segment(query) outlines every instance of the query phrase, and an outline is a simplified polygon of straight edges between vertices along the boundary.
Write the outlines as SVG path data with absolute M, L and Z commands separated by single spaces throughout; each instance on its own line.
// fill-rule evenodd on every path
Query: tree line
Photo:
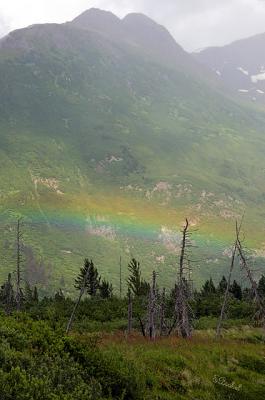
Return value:
M 74 282 L 75 289 L 79 293 L 82 288 L 86 274 L 84 296 L 80 303 L 81 310 L 83 310 L 84 304 L 105 309 L 108 302 L 110 306 L 106 319 L 110 321 L 113 317 L 127 319 L 130 301 L 132 310 L 129 323 L 131 329 L 136 329 L 143 333 L 143 328 L 146 324 L 147 310 L 150 305 L 150 292 L 152 284 L 142 277 L 141 266 L 139 261 L 132 259 L 128 265 L 127 292 L 123 297 L 114 293 L 112 284 L 101 277 L 92 260 L 86 259 Z M 219 317 L 222 302 L 227 286 L 227 279 L 224 275 L 216 285 L 211 278 L 206 280 L 200 290 L 194 290 L 190 301 L 192 320 L 196 321 L 202 317 Z M 255 307 L 254 301 L 255 295 L 251 287 L 242 287 L 240 283 L 234 280 L 229 287 L 229 299 L 230 309 L 225 317 L 238 318 L 248 318 L 251 322 Z M 21 292 L 20 301 L 20 311 L 27 312 L 36 309 L 58 304 L 65 304 L 68 316 L 75 301 L 66 297 L 61 289 L 53 296 L 40 299 L 36 285 L 32 287 L 26 282 Z M 176 287 L 166 291 L 163 287 L 160 291 L 157 283 L 155 283 L 156 301 L 159 306 L 157 314 L 161 314 L 161 304 L 164 317 L 156 315 L 156 319 L 160 318 L 158 325 L 163 334 L 167 334 L 174 321 L 173 315 L 175 309 Z M 10 273 L 0 288 L 0 306 L 7 315 L 17 311 L 16 289 Z M 257 283 L 258 293 L 265 302 L 265 278 L 263 274 Z M 114 312 L 112 317 L 112 304 L 119 304 L 121 308 L 118 317 Z M 79 313 L 77 319 L 83 318 Z
M 46 308 L 65 305 L 63 315 L 64 321 L 67 320 L 66 333 L 70 332 L 74 323 L 82 319 L 81 309 L 84 315 L 90 314 L 84 308 L 84 303 L 95 309 L 95 304 L 103 310 L 108 310 L 101 319 L 111 320 L 117 317 L 127 321 L 126 331 L 129 335 L 133 329 L 139 330 L 143 336 L 153 339 L 159 336 L 168 336 L 174 332 L 185 338 L 191 337 L 196 322 L 202 317 L 212 317 L 219 318 L 216 335 L 220 336 L 223 323 L 228 317 L 247 319 L 260 325 L 264 324 L 265 284 L 265 276 L 263 275 L 258 282 L 254 280 L 239 237 L 239 227 L 236 228 L 237 236 L 231 260 L 230 272 L 228 276 L 224 276 L 216 286 L 211 278 L 207 279 L 200 290 L 194 290 L 190 276 L 190 253 L 192 246 L 190 238 L 189 222 L 187 219 L 182 231 L 181 249 L 177 269 L 177 277 L 174 286 L 169 290 L 159 287 L 157 283 L 157 273 L 153 272 L 149 282 L 142 277 L 140 262 L 133 257 L 128 265 L 128 277 L 126 281 L 126 293 L 122 297 L 121 286 L 121 259 L 120 263 L 120 295 L 114 293 L 112 283 L 101 277 L 92 259 L 86 258 L 73 284 L 78 294 L 76 300 L 65 298 L 63 291 L 59 290 L 54 296 L 49 298 L 39 299 L 37 287 L 26 282 L 22 285 L 23 279 L 21 265 L 22 260 L 21 231 L 21 221 L 17 225 L 17 265 L 14 283 L 10 273 L 0 289 L 0 306 L 8 316 L 15 311 L 38 312 Z M 250 287 L 243 287 L 235 280 L 231 279 L 236 250 L 251 283 Z M 115 303 L 119 310 L 119 315 L 111 308 Z

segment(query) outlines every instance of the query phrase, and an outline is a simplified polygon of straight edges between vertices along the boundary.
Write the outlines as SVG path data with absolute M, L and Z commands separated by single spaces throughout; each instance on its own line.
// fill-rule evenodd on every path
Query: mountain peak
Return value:
M 157 26 L 158 24 L 153 20 L 149 17 L 144 14 L 140 13 L 128 13 L 123 19 L 124 22 L 139 23 L 147 24 Z
M 73 22 L 75 21 L 75 22 L 79 21 L 80 22 L 89 22 L 94 19 L 109 20 L 116 21 L 116 22 L 121 20 L 116 16 L 116 15 L 109 11 L 104 10 L 97 8 L 91 8 L 85 11 L 74 19 Z
M 122 19 L 120 19 L 110 12 L 94 8 L 93 8 L 86 11 L 71 22 L 71 24 L 81 29 L 92 31 L 102 34 L 110 40 L 129 43 L 142 49 L 149 54 L 151 54 L 161 61 L 167 60 L 170 62 L 176 62 L 176 58 L 179 59 L 184 56 L 185 52 L 175 41 L 167 29 L 144 14 L 138 13 L 131 13 Z
M 130 34 L 138 44 L 148 50 L 162 59 L 165 57 L 168 59 L 177 57 L 181 54 L 182 55 L 186 52 L 177 44 L 175 40 L 166 28 L 145 15 L 138 13 L 131 13 L 126 16 L 122 21 L 125 28 Z
M 136 32 L 144 34 L 160 35 L 164 35 L 164 40 L 166 35 L 168 40 L 169 36 L 173 41 L 175 41 L 174 40 L 168 31 L 165 27 L 159 24 L 147 16 L 143 14 L 139 13 L 130 13 L 122 20 L 123 24 L 128 28 L 132 30 L 132 29 Z
M 121 28 L 121 20 L 117 16 L 110 12 L 95 8 L 91 8 L 80 15 L 73 20 L 71 24 L 83 29 L 86 29 L 106 34 L 112 36 L 116 34 L 120 34 Z

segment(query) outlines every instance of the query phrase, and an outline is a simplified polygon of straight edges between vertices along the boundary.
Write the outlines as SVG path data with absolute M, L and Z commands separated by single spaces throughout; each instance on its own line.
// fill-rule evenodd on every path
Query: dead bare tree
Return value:
M 22 279 L 22 273 L 21 269 L 22 261 L 22 241 L 23 233 L 21 229 L 22 229 L 22 218 L 17 219 L 16 236 L 16 293 L 15 297 L 16 303 L 16 307 L 18 311 L 21 309 L 22 301 L 23 297 L 21 285 Z
M 243 217 L 239 226 L 236 220 L 236 238 L 232 253 L 230 268 L 226 289 L 220 315 L 219 321 L 217 326 L 216 335 L 217 338 L 220 338 L 221 334 L 221 330 L 225 312 L 227 305 L 232 274 L 234 267 L 236 254 L 238 253 L 240 259 L 241 265 L 242 270 L 245 272 L 248 279 L 250 283 L 255 297 L 255 301 L 258 308 L 259 318 L 261 321 L 265 332 L 265 306 L 262 299 L 259 294 L 257 284 L 254 278 L 251 270 L 248 264 L 248 260 L 243 247 L 241 238 L 240 237 Z
M 222 325 L 224 318 L 228 300 L 229 296 L 229 290 L 231 283 L 232 273 L 234 268 L 235 260 L 237 249 L 237 241 L 234 246 L 232 251 L 232 255 L 229 273 L 227 284 L 222 305 L 217 327 L 216 332 L 216 337 L 219 338 L 220 338 L 221 334 Z
M 160 336 L 163 336 L 166 330 L 165 314 L 166 298 L 166 290 L 167 289 L 163 288 L 161 299 L 160 310 Z
M 232 251 L 231 261 L 228 279 L 223 301 L 222 305 L 219 319 L 216 331 L 216 337 L 219 339 L 221 335 L 222 324 L 224 319 L 226 309 L 229 296 L 229 291 L 231 283 L 232 275 L 234 268 L 236 255 L 237 253 L 238 239 L 240 232 L 242 224 L 243 218 L 242 219 L 240 226 L 238 226 L 236 221 L 236 237 L 234 245 Z
M 242 268 L 246 273 L 248 279 L 250 283 L 255 297 L 255 301 L 257 305 L 259 311 L 259 317 L 263 327 L 265 333 L 265 306 L 262 299 L 259 294 L 257 284 L 253 276 L 251 269 L 249 268 L 248 261 L 243 248 L 242 242 L 240 238 L 240 231 L 238 227 L 238 225 L 236 229 L 237 235 L 237 247 L 241 262 L 241 266 Z
M 120 255 L 119 266 L 119 284 L 120 298 L 122 298 L 122 259 Z
M 130 335 L 132 331 L 132 324 L 133 310 L 132 297 L 130 289 L 128 291 L 128 324 L 127 333 Z
M 152 284 L 150 288 L 149 298 L 148 307 L 148 324 L 147 328 L 149 339 L 154 340 L 156 336 L 156 328 L 155 324 L 156 314 L 156 299 L 156 273 L 157 272 L 153 271 L 152 278 Z
M 71 329 L 74 319 L 77 309 L 85 292 L 88 279 L 90 270 L 90 267 L 88 267 L 86 271 L 86 273 L 84 277 L 82 286 L 80 289 L 79 295 L 74 306 L 73 310 L 67 325 L 66 331 L 66 335 L 68 335 Z
M 189 227 L 189 222 L 187 218 L 182 232 L 181 250 L 180 254 L 179 269 L 178 279 L 176 287 L 176 300 L 175 307 L 176 319 L 176 323 L 179 335 L 184 338 L 190 338 L 192 334 L 189 300 L 190 298 L 189 278 L 190 274 L 190 261 L 187 252 L 187 248 L 191 247 Z
M 140 325 L 141 331 L 142 334 L 145 339 L 146 336 L 145 327 L 143 322 L 142 319 L 138 313 L 137 317 Z
M 8 276 L 7 280 L 1 288 L 2 292 L 2 300 L 4 304 L 5 313 L 6 315 L 10 315 L 14 305 L 14 294 L 12 282 L 11 273 L 9 273 Z
M 174 292 L 175 304 L 175 312 L 173 316 L 173 320 L 172 320 L 169 328 L 168 329 L 167 336 L 170 336 L 173 331 L 175 328 L 177 324 L 178 318 L 178 313 L 176 311 L 177 294 L 176 291 L 177 293 L 177 284 L 175 284 Z

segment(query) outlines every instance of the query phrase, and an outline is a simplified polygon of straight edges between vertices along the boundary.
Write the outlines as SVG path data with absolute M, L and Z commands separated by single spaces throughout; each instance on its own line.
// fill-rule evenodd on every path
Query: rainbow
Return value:
M 179 208 L 177 209 L 169 208 L 141 199 L 137 199 L 125 196 L 121 197 L 116 195 L 107 195 L 100 193 L 96 196 L 91 196 L 84 194 L 62 196 L 47 194 L 37 201 L 28 202 L 17 210 L 17 206 L 6 209 L 2 216 L 14 219 L 19 214 L 23 216 L 26 224 L 37 226 L 43 224 L 49 227 L 55 227 L 63 231 L 76 229 L 87 233 L 96 234 L 104 229 L 111 234 L 112 231 L 118 236 L 150 241 L 154 242 L 163 241 L 163 231 L 167 231 L 168 235 L 180 237 L 180 232 L 186 216 L 192 221 L 196 218 L 192 212 L 187 208 Z M 233 237 L 233 224 L 229 221 L 222 221 L 221 225 L 219 220 L 207 218 L 202 222 L 194 223 L 191 230 L 194 231 L 193 236 L 199 246 L 208 246 L 221 247 L 230 245 Z

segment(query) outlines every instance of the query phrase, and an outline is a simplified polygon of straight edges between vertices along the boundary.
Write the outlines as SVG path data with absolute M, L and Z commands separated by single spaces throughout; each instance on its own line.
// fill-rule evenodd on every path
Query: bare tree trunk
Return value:
M 143 337 L 146 337 L 145 329 L 144 324 L 140 316 L 138 314 L 137 316 L 140 324 L 141 330 Z
M 161 300 L 160 315 L 160 336 L 164 336 L 163 335 L 165 331 L 166 326 L 165 321 L 165 310 L 166 296 L 166 292 L 165 288 L 163 288 Z
M 122 259 L 120 255 L 120 260 L 119 265 L 120 269 L 119 273 L 119 277 L 120 281 L 119 284 L 120 298 L 122 298 Z
M 182 318 L 181 331 L 181 336 L 184 338 L 190 338 L 191 336 L 191 329 L 189 316 L 189 312 L 188 307 L 186 301 L 184 301 L 183 304 Z
M 76 302 L 69 320 L 67 326 L 66 331 L 66 335 L 68 335 L 71 329 L 77 309 L 81 301 L 83 295 L 86 289 L 87 280 L 89 275 L 90 269 L 91 268 L 87 268 L 86 275 L 85 273 L 83 284 L 80 290 L 79 296 Z
M 10 316 L 12 308 L 14 299 L 13 293 L 13 289 L 11 281 L 11 275 L 9 272 L 8 277 L 8 279 L 5 285 L 5 314 Z
M 21 264 L 22 260 L 21 251 L 21 240 L 23 235 L 21 231 L 21 223 L 22 219 L 20 217 L 17 222 L 17 228 L 16 249 L 17 256 L 16 261 L 16 305 L 18 312 L 21 308 L 22 295 L 21 284 Z
M 129 289 L 128 294 L 128 331 L 127 329 L 128 334 L 131 334 L 132 330 L 132 315 L 133 311 L 132 300 L 131 292 Z
M 174 318 L 174 319 L 168 331 L 167 336 L 170 336 L 177 324 L 177 323 L 178 318 L 176 314 Z
M 189 222 L 187 218 L 186 221 L 182 234 L 182 241 L 180 259 L 180 269 L 179 274 L 180 272 L 180 278 L 183 278 L 184 266 L 185 254 L 187 241 L 187 237 L 189 226 Z
M 172 321 L 167 333 L 167 337 L 168 335 L 169 337 L 175 328 L 177 324 L 179 319 L 178 310 L 178 297 L 177 293 L 178 287 L 176 283 L 175 284 L 175 293 L 174 291 L 175 297 L 175 310 Z
M 189 222 L 186 218 L 186 222 L 182 234 L 182 238 L 180 259 L 179 266 L 179 282 L 176 288 L 176 308 L 178 329 L 179 333 L 183 338 L 187 338 L 191 337 L 191 329 L 189 316 L 188 301 L 189 294 L 188 283 L 185 279 L 185 274 L 184 272 L 186 256 L 186 250 L 188 242 L 189 232 L 188 234 L 189 226 Z
M 237 250 L 237 240 L 236 242 L 233 249 L 231 262 L 229 275 L 226 289 L 223 302 L 219 319 L 216 332 L 216 337 L 219 339 L 221 335 L 221 330 L 226 308 L 229 294 L 229 290 L 231 283 L 232 273 L 234 268 L 235 258 Z
M 240 238 L 240 233 L 238 227 L 237 229 L 237 247 L 241 261 L 243 269 L 245 270 L 248 278 L 250 282 L 255 296 L 255 300 L 258 306 L 260 313 L 261 320 L 263 327 L 265 333 L 265 308 L 262 300 L 260 296 L 258 291 L 258 287 L 256 282 L 248 265 L 248 263 L 243 250 L 242 244 Z
M 148 330 L 149 338 L 154 341 L 156 334 L 155 323 L 156 303 L 156 274 L 154 270 L 152 277 L 152 284 L 150 290 L 149 296 L 148 311 Z

